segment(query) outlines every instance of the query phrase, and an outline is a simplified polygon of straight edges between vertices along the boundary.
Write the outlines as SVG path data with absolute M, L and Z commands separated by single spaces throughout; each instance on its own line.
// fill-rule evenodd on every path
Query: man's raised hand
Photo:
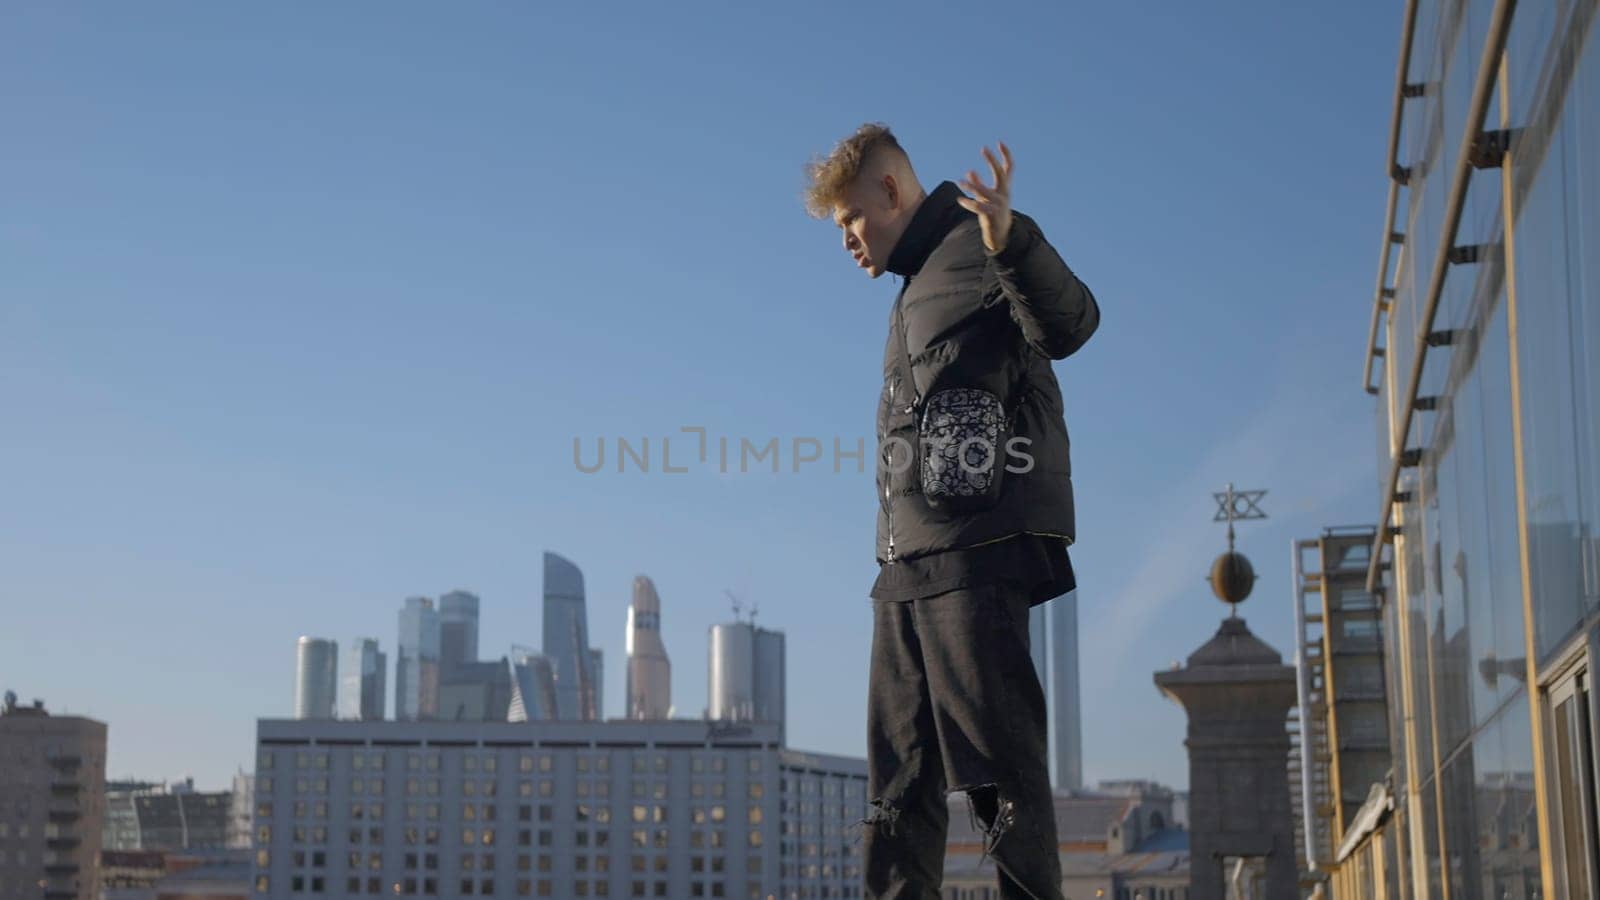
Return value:
M 970 170 L 960 185 L 970 196 L 959 198 L 958 203 L 979 217 L 984 242 L 990 253 L 998 253 L 1005 248 L 1012 224 L 1012 213 L 1010 201 L 1010 187 L 1013 162 L 1011 152 L 1004 142 L 998 142 L 1001 160 L 985 145 L 982 152 L 994 175 L 994 186 L 985 185 L 974 170 Z

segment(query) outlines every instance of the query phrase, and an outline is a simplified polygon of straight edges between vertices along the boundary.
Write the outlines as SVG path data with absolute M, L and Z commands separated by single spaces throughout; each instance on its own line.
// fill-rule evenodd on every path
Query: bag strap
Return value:
M 903 304 L 906 292 L 911 282 L 910 277 L 905 277 L 895 303 L 895 314 L 896 326 L 901 342 L 902 355 L 905 365 L 905 377 L 909 385 L 912 396 L 912 401 L 906 412 L 914 412 L 921 399 L 915 381 L 914 372 L 909 353 L 909 342 L 903 319 Z
M 912 394 L 912 402 L 907 411 L 914 412 L 923 399 L 917 389 L 913 368 L 909 352 L 909 342 L 903 319 L 903 306 L 905 295 L 910 283 L 910 278 L 906 278 L 895 301 L 895 324 L 901 341 L 902 357 L 905 364 L 905 377 L 909 383 Z M 1012 386 L 1010 402 L 1006 403 L 1003 398 L 1001 405 L 1007 416 L 1007 421 L 1014 421 L 1016 415 L 1025 399 L 1034 389 L 1024 370 L 1019 376 L 1017 383 Z

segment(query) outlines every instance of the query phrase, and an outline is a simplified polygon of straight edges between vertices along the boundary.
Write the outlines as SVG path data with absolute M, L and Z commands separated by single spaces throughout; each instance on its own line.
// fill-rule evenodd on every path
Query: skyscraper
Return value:
M 439 615 L 429 597 L 410 597 L 399 613 L 399 648 L 396 666 L 396 686 L 395 719 L 400 720 L 432 719 L 436 714 L 438 706 L 440 631 Z
M 508 663 L 511 669 L 512 694 L 507 717 L 507 721 L 518 722 L 549 720 L 556 717 L 556 692 L 553 669 L 549 659 L 526 648 L 513 647 Z
M 708 718 L 713 720 L 775 722 L 783 726 L 786 715 L 785 639 L 781 632 L 759 628 L 746 620 L 712 626 L 709 633 L 708 662 Z
M 333 719 L 337 692 L 337 644 L 333 641 L 307 636 L 298 638 L 294 702 L 294 719 Z
M 340 718 L 376 721 L 384 719 L 386 700 L 386 655 L 379 650 L 379 641 L 371 638 L 360 638 L 347 649 L 339 701 Z
M 495 661 L 478 661 L 462 663 L 450 672 L 441 676 L 437 718 L 446 721 L 507 721 L 514 699 L 514 670 L 508 657 Z
M 1044 604 L 1049 611 L 1052 658 L 1049 707 L 1051 720 L 1050 739 L 1054 765 L 1054 783 L 1058 790 L 1077 790 L 1083 786 L 1077 591 L 1075 590 Z
M 479 612 L 480 601 L 477 596 L 466 591 L 456 590 L 441 596 L 439 604 L 440 632 L 439 665 L 442 677 L 447 678 L 459 665 L 478 662 Z
M 1030 655 L 1046 697 L 1053 785 L 1059 791 L 1082 789 L 1082 759 L 1077 627 L 1077 593 L 1073 591 L 1033 608 L 1030 613 Z
M 543 558 L 544 603 L 542 629 L 543 653 L 552 663 L 557 697 L 557 719 L 594 719 L 598 717 L 598 693 L 591 675 L 596 661 L 592 658 L 588 641 L 585 593 L 582 573 L 575 564 L 557 554 L 545 552 Z
M 667 719 L 671 709 L 671 667 L 660 633 L 660 600 L 651 578 L 641 575 L 634 578 L 626 636 L 626 717 L 632 719 Z

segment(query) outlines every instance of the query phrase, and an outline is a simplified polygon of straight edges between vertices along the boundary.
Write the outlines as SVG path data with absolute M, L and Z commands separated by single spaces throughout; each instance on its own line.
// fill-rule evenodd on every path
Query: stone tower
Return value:
M 1265 517 L 1253 505 L 1263 492 L 1248 492 L 1252 516 L 1237 511 L 1237 496 L 1230 485 L 1219 520 L 1225 516 L 1229 523 L 1229 549 L 1213 565 L 1211 582 L 1216 596 L 1234 608 L 1214 636 L 1191 655 L 1184 666 L 1154 675 L 1160 691 L 1183 706 L 1188 716 L 1186 744 L 1190 762 L 1190 900 L 1225 900 L 1229 881 L 1240 883 L 1240 896 L 1255 898 L 1291 898 L 1299 896 L 1297 863 L 1287 765 L 1291 746 L 1286 724 L 1289 709 L 1297 702 L 1295 673 L 1277 651 L 1250 633 L 1236 606 L 1248 596 L 1255 578 L 1247 558 L 1233 551 L 1233 519 Z

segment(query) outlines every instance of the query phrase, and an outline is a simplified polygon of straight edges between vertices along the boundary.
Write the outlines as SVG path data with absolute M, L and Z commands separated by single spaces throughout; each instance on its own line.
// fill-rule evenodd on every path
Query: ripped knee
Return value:
M 974 832 L 983 835 L 984 839 L 981 860 L 994 853 L 1004 835 L 1016 825 L 1017 810 L 1015 801 L 1001 791 L 998 784 L 988 784 L 971 788 L 966 792 L 969 804 L 969 812 Z
M 877 798 L 870 801 L 870 809 L 868 815 L 857 824 L 863 833 L 868 829 L 876 829 L 885 836 L 896 836 L 902 811 L 893 801 L 883 798 Z

